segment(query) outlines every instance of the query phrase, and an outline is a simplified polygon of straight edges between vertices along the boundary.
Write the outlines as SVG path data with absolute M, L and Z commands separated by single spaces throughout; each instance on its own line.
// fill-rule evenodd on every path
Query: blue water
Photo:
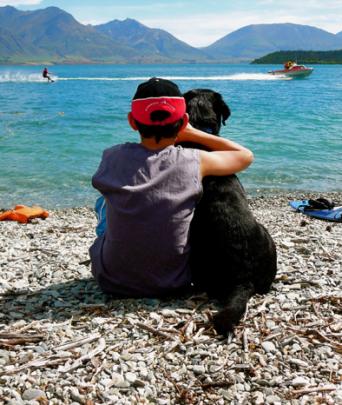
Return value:
M 130 108 L 130 100 L 138 84 L 151 76 L 166 77 L 175 80 L 183 91 L 195 88 L 211 88 L 221 93 L 231 107 L 232 115 L 226 127 L 222 127 L 221 135 L 243 144 L 252 149 L 255 155 L 255 163 L 239 177 L 250 194 L 260 191 L 272 193 L 283 191 L 342 191 L 342 65 L 316 66 L 312 75 L 305 79 L 285 80 L 267 75 L 267 71 L 278 66 L 252 65 L 138 65 L 122 66 L 104 65 L 88 66 L 54 66 L 50 68 L 57 81 L 48 85 L 40 76 L 41 67 L 0 66 L 0 207 L 10 207 L 15 204 L 39 204 L 47 208 L 92 205 L 96 194 L 91 185 L 91 177 L 99 163 L 103 149 L 113 144 L 128 141 L 135 141 L 139 138 L 127 125 L 126 116 Z

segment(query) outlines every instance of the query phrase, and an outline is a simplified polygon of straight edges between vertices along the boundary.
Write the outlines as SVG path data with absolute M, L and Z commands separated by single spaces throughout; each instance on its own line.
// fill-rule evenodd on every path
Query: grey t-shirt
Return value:
M 179 146 L 170 146 L 160 150 L 148 150 L 142 144 L 126 143 L 105 150 L 99 167 L 93 178 L 93 186 L 103 194 L 106 200 L 107 229 L 104 235 L 97 238 L 90 250 L 93 274 L 103 291 L 123 296 L 138 297 L 147 297 L 164 295 L 189 287 L 191 280 L 189 265 L 189 229 L 195 206 L 202 194 L 199 151 L 194 149 L 185 149 Z

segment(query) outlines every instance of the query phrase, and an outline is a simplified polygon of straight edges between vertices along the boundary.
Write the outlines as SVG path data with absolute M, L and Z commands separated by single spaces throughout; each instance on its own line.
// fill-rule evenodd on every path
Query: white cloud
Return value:
M 44 0 L 0 0 L 0 6 L 10 6 L 27 5 L 35 5 L 39 4 Z
M 315 26 L 332 33 L 336 33 L 342 30 L 341 18 L 339 14 L 335 15 L 324 13 L 317 15 L 309 15 L 297 13 L 297 10 L 289 13 L 282 11 L 276 12 L 273 10 L 268 13 L 267 12 L 261 13 L 255 10 L 253 13 L 249 13 L 236 11 L 219 15 L 215 14 L 206 14 L 202 16 L 191 16 L 177 17 L 177 24 L 174 23 L 173 19 L 160 17 L 152 19 L 143 17 L 140 21 L 144 24 L 152 28 L 159 28 L 164 29 L 169 32 L 177 38 L 195 47 L 200 47 L 209 45 L 226 35 L 234 31 L 247 25 L 254 24 L 291 23 Z
M 279 8 L 285 9 L 298 8 L 302 8 L 308 10 L 313 9 L 311 8 L 316 8 L 322 11 L 327 9 L 341 8 L 341 0 L 325 0 L 323 3 L 322 0 L 307 0 L 304 2 L 300 2 L 297 0 L 260 0 L 256 2 L 260 5 L 266 5 L 270 6 L 273 5 Z

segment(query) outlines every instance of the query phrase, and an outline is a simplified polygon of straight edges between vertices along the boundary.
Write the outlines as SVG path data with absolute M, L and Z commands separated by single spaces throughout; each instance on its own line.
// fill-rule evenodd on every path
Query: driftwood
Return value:
M 308 337 L 311 341 L 315 338 L 320 341 L 325 343 L 326 345 L 331 347 L 332 348 L 337 352 L 342 354 L 342 344 L 331 339 L 326 336 L 321 332 L 315 329 L 309 329 L 301 330 L 303 329 L 288 328 L 292 331 L 298 334 Z
M 44 359 L 43 357 L 31 361 L 25 364 L 18 367 L 10 366 L 5 367 L 4 369 L 5 370 L 0 372 L 0 376 L 5 375 L 12 375 L 24 370 L 31 368 L 39 368 L 49 366 L 54 366 L 65 362 L 65 358 L 61 358 L 61 357 L 56 358 L 56 355 L 52 355 Z
M 62 373 L 66 373 L 70 371 L 74 370 L 82 365 L 83 363 L 88 361 L 100 353 L 105 349 L 106 345 L 104 338 L 100 338 L 99 341 L 99 345 L 93 350 L 85 355 L 82 356 L 78 359 L 72 364 L 67 366 L 62 367 L 60 370 Z
M 166 333 L 152 327 L 152 326 L 139 322 L 135 323 L 135 325 L 139 327 L 141 327 L 140 328 L 152 333 L 153 334 L 164 338 L 173 340 L 174 338 L 174 337 Z
M 81 346 L 84 344 L 91 342 L 100 338 L 102 336 L 99 334 L 95 334 L 86 338 L 79 339 L 73 342 L 59 346 L 47 352 L 40 357 L 30 361 L 27 363 L 17 367 L 11 365 L 6 367 L 0 372 L 0 376 L 3 375 L 11 375 L 27 369 L 34 368 L 48 367 L 58 365 L 63 363 L 72 356 L 72 353 L 60 353 L 68 349 Z M 78 359 L 72 366 L 66 368 L 72 370 L 78 367 L 82 364 L 82 362 L 90 359 L 98 354 L 97 350 L 101 351 L 104 349 L 105 345 L 104 339 L 100 339 L 100 344 L 98 348 L 87 354 Z M 8 337 L 12 334 L 7 334 Z M 57 352 L 52 354 L 52 351 Z
M 32 343 L 38 342 L 44 339 L 45 335 L 16 334 L 18 333 L 0 333 L 0 346 L 6 347 L 10 347 L 23 344 Z
M 92 342 L 98 339 L 102 336 L 98 333 L 85 338 L 83 338 L 70 343 L 65 344 L 57 347 L 52 350 L 57 351 L 63 351 L 68 350 L 73 348 L 78 347 L 84 344 Z
M 294 399 L 297 398 L 301 397 L 300 396 L 316 392 L 331 392 L 336 390 L 336 388 L 329 386 L 325 386 L 320 387 L 308 388 L 297 390 L 292 391 L 289 396 Z

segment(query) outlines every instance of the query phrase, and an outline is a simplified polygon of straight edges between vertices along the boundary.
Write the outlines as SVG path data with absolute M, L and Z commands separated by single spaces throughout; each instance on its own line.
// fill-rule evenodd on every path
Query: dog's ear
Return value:
M 183 94 L 183 98 L 184 97 L 187 104 L 191 101 L 189 100 L 191 100 L 198 95 L 198 91 L 196 90 L 191 90 Z
M 220 112 L 222 117 L 222 124 L 225 125 L 227 119 L 230 117 L 231 113 L 229 106 L 226 104 L 222 97 L 220 93 L 215 92 L 214 94 L 215 98 L 215 110 Z

